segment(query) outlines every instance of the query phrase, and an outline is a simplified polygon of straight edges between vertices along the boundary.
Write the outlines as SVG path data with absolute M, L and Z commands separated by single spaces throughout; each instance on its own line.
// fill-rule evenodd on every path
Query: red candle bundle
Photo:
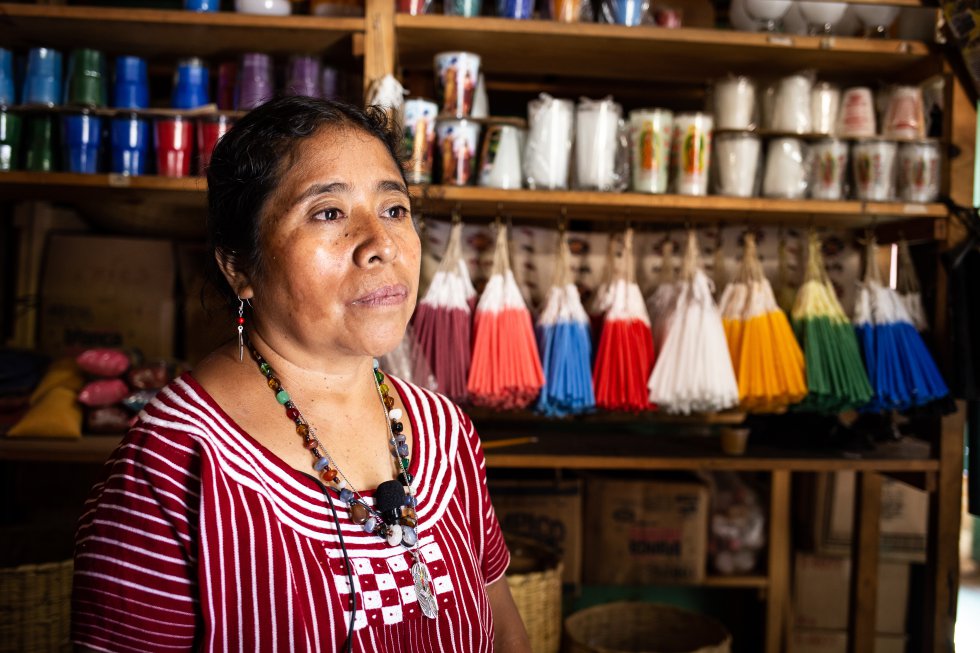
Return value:
M 544 383 L 544 378 L 539 357 L 531 318 L 510 268 L 508 252 L 507 227 L 500 225 L 497 234 L 492 274 L 477 306 L 474 327 L 474 338 L 472 360 L 467 388 L 473 402 L 478 405 L 499 409 L 526 408 L 536 399 Z
M 622 252 L 613 262 L 613 280 L 608 289 L 608 309 L 605 315 L 595 363 L 594 375 L 596 403 L 598 407 L 613 410 L 641 411 L 653 408 L 649 401 L 647 383 L 655 362 L 655 354 L 648 313 L 641 293 L 636 283 L 632 249 L 633 233 L 631 228 L 624 233 Z
M 470 352 L 472 315 L 471 302 L 476 293 L 461 254 L 462 222 L 457 222 L 452 227 L 446 251 L 425 295 L 417 307 L 413 322 L 415 342 L 427 362 L 435 379 L 438 390 L 456 402 L 464 402 L 467 397 L 467 378 L 470 368 L 471 356 Z

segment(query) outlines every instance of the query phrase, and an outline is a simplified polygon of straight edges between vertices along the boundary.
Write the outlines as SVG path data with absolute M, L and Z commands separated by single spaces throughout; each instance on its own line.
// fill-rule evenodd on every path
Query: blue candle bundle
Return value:
M 872 400 L 863 408 L 867 411 L 903 410 L 939 399 L 948 394 L 948 389 L 900 297 L 894 290 L 883 285 L 874 256 L 874 239 L 869 242 L 865 277 L 857 296 L 854 317 L 855 328 L 874 394 Z
M 591 411 L 595 406 L 595 401 L 591 370 L 591 355 L 592 351 L 589 319 L 582 305 L 578 290 L 570 278 L 568 246 L 563 233 L 559 236 L 559 249 L 556 277 L 537 325 L 536 332 L 545 378 L 545 384 L 541 391 L 536 409 L 548 416 L 563 416 Z

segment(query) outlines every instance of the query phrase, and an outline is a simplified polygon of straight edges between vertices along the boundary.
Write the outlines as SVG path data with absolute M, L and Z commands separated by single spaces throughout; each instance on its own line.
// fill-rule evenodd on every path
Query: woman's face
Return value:
M 251 297 L 252 317 L 264 338 L 278 348 L 337 355 L 380 356 L 397 347 L 416 304 L 420 264 L 420 241 L 411 219 L 409 195 L 397 166 L 382 141 L 354 127 L 327 127 L 301 142 L 284 166 L 277 191 L 272 194 L 262 217 L 262 270 L 240 293 L 241 298 Z

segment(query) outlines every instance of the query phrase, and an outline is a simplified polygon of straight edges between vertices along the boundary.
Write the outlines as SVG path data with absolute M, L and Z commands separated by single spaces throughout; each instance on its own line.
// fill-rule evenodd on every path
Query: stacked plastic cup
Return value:
M 84 48 L 74 50 L 70 53 L 65 92 L 64 104 L 70 106 L 78 106 L 92 108 L 101 108 L 107 106 L 106 87 L 105 57 L 102 52 L 92 49 Z
M 197 123 L 198 174 L 204 175 L 210 162 L 211 155 L 217 142 L 231 127 L 233 121 L 229 116 L 219 114 L 200 118 Z
M 200 58 L 189 58 L 178 61 L 174 84 L 173 107 L 179 109 L 193 109 L 209 104 L 209 77 L 207 65 Z
M 238 73 L 238 63 L 234 61 L 227 61 L 219 64 L 218 71 L 217 96 L 216 101 L 219 110 L 234 110 L 236 106 L 236 88 Z
M 63 124 L 64 130 L 63 138 L 66 167 L 67 172 L 90 174 L 99 172 L 99 153 L 101 141 L 102 126 L 100 117 L 87 112 L 65 115 Z
M 29 52 L 22 96 L 22 103 L 29 105 L 36 105 L 55 106 L 60 104 L 62 99 L 62 56 L 59 51 L 47 48 L 34 48 Z
M 115 174 L 130 175 L 142 175 L 147 173 L 147 160 L 151 145 L 148 121 L 134 113 L 126 116 L 118 116 L 112 119 L 110 129 L 111 150 L 110 171 Z
M 189 176 L 191 167 L 193 136 L 193 121 L 178 115 L 157 119 L 155 123 L 154 137 L 157 159 L 157 174 L 168 177 L 184 177 Z
M 0 171 L 9 171 L 18 169 L 20 158 L 20 147 L 22 127 L 22 118 L 3 107 L 0 111 Z
M 321 97 L 324 99 L 334 99 L 339 98 L 340 94 L 339 88 L 340 76 L 339 70 L 333 67 L 328 66 L 324 66 L 322 70 L 321 81 Z
M 321 67 L 318 59 L 311 56 L 295 56 L 290 59 L 287 82 L 285 88 L 286 94 L 315 97 L 320 97 Z
M 0 48 L 0 106 L 10 106 L 16 104 L 16 99 L 13 66 L 13 53 L 9 50 Z
M 243 110 L 250 110 L 262 104 L 274 96 L 274 84 L 272 60 L 269 55 L 262 53 L 247 53 L 243 55 L 239 78 L 238 109 Z
M 132 109 L 142 109 L 148 106 L 149 100 L 147 64 L 144 59 L 133 56 L 121 56 L 116 59 L 115 70 L 115 77 L 112 95 L 112 106 L 119 108 Z
M 444 3 L 444 13 L 448 15 L 454 15 L 468 17 L 475 17 L 479 16 L 482 10 L 482 0 L 446 0 Z
M 24 169 L 33 172 L 51 172 L 57 169 L 55 142 L 56 132 L 54 126 L 54 116 L 50 114 L 36 114 L 29 117 L 26 126 Z
M 207 12 L 216 12 L 220 10 L 220 0 L 184 0 L 183 5 L 185 10 L 202 13 Z
M 532 18 L 534 9 L 534 0 L 497 0 L 497 15 L 500 17 L 525 20 Z

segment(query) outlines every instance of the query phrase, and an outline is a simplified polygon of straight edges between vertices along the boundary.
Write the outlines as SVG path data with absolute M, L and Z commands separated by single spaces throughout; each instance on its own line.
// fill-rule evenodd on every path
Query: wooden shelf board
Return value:
M 924 42 L 754 33 L 729 30 L 692 28 L 669 29 L 598 24 L 565 24 L 540 20 L 521 21 L 498 18 L 466 18 L 453 16 L 397 14 L 395 21 L 400 65 L 414 69 L 432 69 L 435 53 L 460 49 L 481 54 L 483 71 L 489 74 L 512 73 L 647 80 L 679 81 L 704 80 L 734 72 L 756 71 L 764 63 L 767 75 L 776 76 L 806 69 L 816 69 L 822 79 L 880 78 L 897 80 L 926 62 L 932 62 L 937 73 L 940 69 L 940 60 Z M 927 77 L 927 71 L 918 70 L 915 74 Z
M 412 188 L 419 208 L 425 213 L 449 213 L 458 205 L 464 217 L 505 215 L 556 219 L 563 207 L 569 219 L 608 220 L 646 220 L 676 224 L 685 222 L 750 221 L 757 223 L 784 223 L 788 221 L 823 226 L 854 227 L 912 219 L 942 219 L 948 215 L 945 205 L 890 202 L 795 200 L 709 196 L 655 195 L 632 193 L 609 193 L 581 191 L 503 190 L 477 187 L 421 186 Z
M 0 460 L 46 462 L 99 464 L 105 461 L 121 440 L 121 435 L 87 435 L 79 439 L 39 438 L 0 438 Z
M 761 589 L 768 588 L 769 584 L 769 579 L 765 576 L 757 576 L 753 575 L 745 576 L 740 576 L 736 575 L 730 576 L 709 575 L 696 585 L 704 587 L 721 588 L 750 588 Z
M 82 174 L 62 172 L 39 173 L 33 172 L 15 171 L 0 173 L 0 199 L 38 199 L 72 201 L 90 198 L 104 198 L 108 196 L 127 197 L 149 201 L 162 201 L 172 204 L 203 205 L 207 181 L 202 177 L 173 178 L 158 176 L 133 176 L 102 174 Z
M 306 16 L 261 16 L 232 12 L 198 13 L 188 11 L 2 3 L 0 7 L 0 39 L 6 47 L 20 48 L 42 46 L 65 50 L 78 47 L 97 47 L 111 54 L 127 54 L 156 58 L 172 59 L 181 56 L 211 57 L 259 50 L 271 54 L 321 54 L 365 30 L 364 18 L 333 18 Z

